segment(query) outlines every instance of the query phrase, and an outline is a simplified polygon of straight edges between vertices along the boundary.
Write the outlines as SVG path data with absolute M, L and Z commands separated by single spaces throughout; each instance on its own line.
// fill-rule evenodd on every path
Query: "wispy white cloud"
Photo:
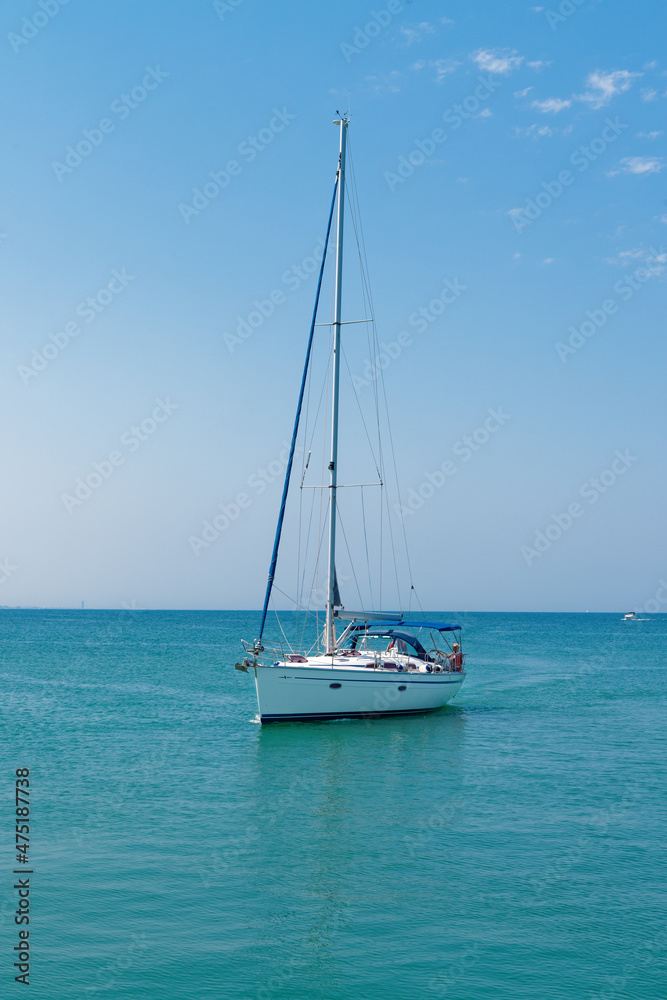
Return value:
M 502 75 L 506 75 L 514 70 L 518 69 L 522 62 L 524 57 L 517 54 L 516 50 L 502 49 L 480 49 L 472 53 L 470 57 L 481 69 L 488 72 Z
M 650 102 L 656 99 L 658 95 L 657 90 L 647 87 L 640 90 L 642 102 Z
M 474 117 L 478 118 L 487 118 L 492 117 L 493 113 L 488 107 L 481 110 L 479 114 Z
M 551 264 L 555 262 L 555 258 L 546 258 L 541 262 L 546 265 L 547 265 Z
M 624 70 L 611 71 L 607 73 L 598 70 L 589 74 L 586 81 L 587 91 L 583 94 L 579 95 L 578 99 L 588 104 L 595 109 L 608 105 L 614 96 L 626 92 L 632 85 L 635 79 L 643 75 L 642 73 L 631 72 Z
M 536 71 L 540 71 L 542 68 L 547 67 L 551 65 L 551 61 L 536 60 L 527 63 L 528 67 Z
M 365 77 L 366 81 L 370 88 L 373 96 L 380 96 L 391 93 L 399 93 L 401 88 L 399 82 L 402 74 L 396 70 L 394 70 L 381 76 L 372 75 Z
M 455 22 L 451 19 L 446 17 L 442 17 L 439 19 L 441 24 L 448 25 L 448 24 L 453 25 Z
M 514 130 L 516 136 L 525 136 L 533 138 L 550 137 L 556 134 L 554 130 L 548 126 L 538 126 L 536 123 L 526 128 L 522 128 L 515 125 Z
M 634 156 L 621 159 L 621 166 L 619 170 L 608 172 L 608 176 L 616 176 L 622 173 L 633 175 L 645 175 L 654 173 L 658 173 L 663 169 L 664 163 L 663 158 L 659 157 L 648 157 Z
M 461 64 L 456 60 L 452 58 L 446 59 L 439 59 L 428 64 L 436 70 L 436 82 L 441 83 L 449 74 L 454 72 Z
M 542 101 L 533 101 L 531 105 L 532 107 L 537 109 L 544 113 L 549 113 L 556 114 L 572 105 L 572 101 L 558 98 L 549 98 Z
M 633 157 L 627 157 L 621 160 L 624 167 L 624 171 L 628 173 L 642 175 L 650 173 L 658 173 L 663 169 L 664 163 L 662 158 L 658 157 L 644 157 L 637 156 Z
M 605 262 L 611 265 L 624 267 L 633 266 L 643 262 L 650 277 L 662 274 L 666 270 L 667 260 L 667 253 L 661 245 L 658 250 L 653 249 L 637 248 L 621 251 L 614 257 L 605 258 Z
M 644 132 L 637 133 L 637 137 L 642 138 L 653 140 L 663 134 L 663 130 L 658 131 L 654 131 L 646 133 Z
M 420 59 L 414 62 L 409 68 L 418 73 L 426 68 L 435 70 L 435 79 L 436 83 L 440 83 L 450 74 L 454 72 L 462 64 L 453 58 L 430 60 Z
M 530 91 L 534 89 L 532 86 L 529 86 L 520 91 L 514 92 L 513 95 L 516 98 L 522 98 L 526 96 Z
M 412 27 L 400 27 L 401 32 L 405 37 L 408 45 L 420 41 L 427 34 L 433 34 L 436 30 L 434 26 L 428 22 L 422 22 Z
M 634 248 L 626 251 L 620 251 L 616 257 L 611 257 L 605 258 L 605 262 L 614 265 L 627 266 L 636 260 L 644 257 L 644 251 L 638 248 Z

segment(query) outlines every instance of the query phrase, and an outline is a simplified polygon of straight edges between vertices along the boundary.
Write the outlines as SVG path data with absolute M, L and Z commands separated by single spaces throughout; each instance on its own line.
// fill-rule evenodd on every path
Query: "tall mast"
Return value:
M 340 339 L 343 263 L 343 246 L 346 148 L 347 130 L 349 119 L 343 115 L 333 122 L 340 125 L 340 148 L 338 178 L 337 243 L 335 282 L 333 374 L 332 403 L 331 458 L 329 466 L 330 476 L 330 500 L 329 545 L 326 616 L 326 651 L 333 653 L 335 646 L 334 605 L 336 586 L 335 555 L 337 509 L 337 466 L 340 364 Z

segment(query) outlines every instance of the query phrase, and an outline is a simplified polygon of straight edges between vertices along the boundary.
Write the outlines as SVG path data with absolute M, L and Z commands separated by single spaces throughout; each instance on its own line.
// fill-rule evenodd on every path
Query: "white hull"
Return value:
M 294 720 L 316 720 L 410 714 L 434 711 L 444 706 L 458 693 L 465 676 L 465 671 L 433 673 L 418 671 L 399 671 L 347 666 L 330 666 L 332 660 L 322 657 L 319 664 L 278 663 L 272 666 L 255 666 L 254 671 L 261 723 Z

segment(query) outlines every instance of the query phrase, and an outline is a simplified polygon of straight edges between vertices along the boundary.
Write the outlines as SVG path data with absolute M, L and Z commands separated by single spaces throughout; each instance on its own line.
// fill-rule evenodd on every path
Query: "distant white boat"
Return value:
M 624 619 L 622 620 L 634 621 L 638 621 L 640 620 L 634 612 L 631 612 L 624 615 Z
M 402 614 L 345 611 L 341 603 L 336 574 L 337 490 L 348 484 L 337 483 L 340 366 L 341 354 L 341 320 L 346 153 L 348 118 L 340 115 L 334 123 L 340 126 L 340 147 L 336 180 L 299 398 L 258 640 L 243 643 L 246 655 L 236 668 L 254 674 L 261 723 L 291 720 L 317 720 L 414 714 L 437 710 L 450 701 L 459 691 L 465 678 L 465 656 L 461 650 L 459 625 L 428 621 L 405 621 Z M 331 359 L 331 432 L 327 482 L 309 488 L 328 491 L 328 550 L 325 628 L 309 651 L 291 648 L 287 641 L 271 649 L 263 645 L 263 635 L 274 578 L 310 359 L 327 248 L 336 205 L 337 221 L 333 324 L 333 341 Z M 305 477 L 310 455 L 302 471 Z

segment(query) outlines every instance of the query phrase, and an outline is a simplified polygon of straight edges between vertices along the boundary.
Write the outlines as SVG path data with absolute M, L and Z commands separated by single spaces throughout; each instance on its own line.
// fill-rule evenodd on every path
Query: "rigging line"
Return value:
M 325 407 L 322 425 L 322 449 L 321 480 L 324 479 L 327 460 L 326 453 L 328 432 L 329 394 L 330 380 L 329 375 L 333 358 L 334 329 L 331 325 L 329 333 L 327 363 L 324 383 L 326 391 L 325 396 Z M 315 587 L 316 593 L 322 550 L 322 540 L 326 530 L 330 499 L 327 495 L 325 506 L 324 491 L 320 491 L 319 523 L 321 530 L 320 540 L 318 546 L 315 573 Z M 319 631 L 320 610 L 318 605 L 316 615 Z M 332 297 L 333 292 L 335 272 L 332 268 Z M 310 599 L 312 598 L 312 589 Z
M 362 277 L 362 293 L 366 312 L 372 316 L 372 321 L 367 331 L 369 342 L 369 353 L 372 359 L 374 374 L 379 370 L 382 376 L 382 369 L 379 363 L 379 343 L 375 318 L 376 314 L 370 285 L 369 270 L 359 204 L 353 153 L 350 149 L 350 166 L 352 218 Z M 380 402 L 377 376 L 372 380 L 380 461 L 381 477 L 384 483 L 384 450 L 382 446 L 382 435 L 380 417 Z M 381 608 L 382 604 L 383 560 L 383 528 L 384 524 L 382 498 L 384 485 L 381 489 L 380 504 L 379 598 Z M 396 556 L 387 493 L 387 514 L 389 523 L 392 554 L 395 563 Z M 389 423 L 388 405 L 386 407 L 387 422 Z M 361 234 L 361 247 L 360 245 L 359 234 Z
M 421 612 L 423 614 L 425 613 L 420 600 L 418 593 L 415 588 L 414 585 L 411 585 L 411 592 L 414 591 L 415 596 Z
M 297 530 L 297 549 L 296 572 L 296 593 L 299 594 L 299 584 L 301 561 L 302 535 L 303 494 L 302 488 L 299 492 L 299 500 Z M 295 635 L 298 635 L 299 620 L 298 619 L 298 605 L 295 611 Z
M 385 405 L 387 427 L 397 492 L 399 491 L 399 484 L 394 445 L 383 369 L 379 365 L 381 387 Z M 361 212 L 358 210 L 359 220 L 359 229 L 363 251 L 362 273 L 367 281 L 368 292 L 372 317 L 376 316 L 369 279 L 369 272 Z M 402 532 L 410 583 L 413 584 L 412 570 L 407 539 L 407 535 L 404 521 L 402 521 Z M 389 499 L 387 493 L 387 507 L 392 551 L 398 588 L 398 573 L 396 565 L 396 556 L 391 519 L 391 513 L 389 509 Z M 358 191 L 356 185 L 356 176 L 354 176 L 354 162 L 352 154 L 350 158 L 353 180 L 353 189 L 358 201 Z M 377 344 L 377 330 L 374 323 L 374 331 Z M 378 435 L 380 439 L 379 418 L 378 420 Z M 399 589 L 399 604 L 400 602 L 400 587 Z M 377 387 L 377 379 L 374 383 Z M 384 462 L 382 468 L 384 473 Z
M 312 494 L 311 507 L 307 533 L 306 536 L 306 542 L 303 563 L 303 571 L 301 575 L 301 586 L 297 585 L 296 592 L 300 602 L 302 601 L 303 597 L 308 554 L 310 543 L 315 502 L 315 494 Z M 301 492 L 301 498 L 303 495 L 302 490 Z
M 370 305 L 370 289 L 368 276 L 365 271 L 359 238 L 359 231 L 357 221 L 358 216 L 360 225 L 361 221 L 360 210 L 358 203 L 358 195 L 354 173 L 353 159 L 351 158 L 352 175 L 350 185 L 350 208 L 360 268 L 362 297 L 366 315 L 371 317 L 365 321 L 372 326 L 375 322 L 375 314 Z M 369 354 L 373 355 L 370 338 L 373 331 L 367 328 L 367 338 L 369 349 Z
M 322 389 L 321 389 L 317 408 L 313 422 L 313 428 L 311 438 L 307 445 L 308 449 L 312 451 L 312 447 L 316 431 L 317 431 L 317 424 L 322 407 L 322 403 L 325 396 L 325 392 L 327 392 L 327 403 L 328 401 L 328 385 L 329 363 L 328 365 L 322 381 Z
M 383 375 L 381 379 L 385 403 L 387 410 L 387 423 L 395 482 L 397 493 L 400 500 L 400 492 L 399 481 L 393 437 L 390 420 L 389 421 L 388 403 L 386 395 L 386 388 Z M 413 577 L 410 556 L 404 519 L 401 520 L 402 528 L 402 532 L 405 550 L 410 584 L 413 585 Z
M 362 293 L 366 314 L 371 314 L 370 326 L 367 330 L 367 339 L 373 374 L 379 370 L 379 345 L 377 335 L 377 327 L 375 321 L 375 311 L 372 304 L 372 298 L 367 261 L 364 265 L 365 249 L 363 257 L 359 237 L 360 230 L 363 239 L 363 232 L 361 220 L 361 213 L 358 200 L 358 191 L 354 169 L 354 159 L 351 154 L 351 195 L 350 199 L 351 211 L 362 281 Z M 375 406 L 378 440 L 378 449 L 380 457 L 380 478 L 384 480 L 384 465 L 382 459 L 381 432 L 379 420 L 379 401 L 377 391 L 377 376 L 373 380 L 373 393 Z
M 352 144 L 350 144 L 350 162 L 352 181 L 353 196 L 355 201 L 357 214 L 359 219 L 359 230 L 361 238 L 361 247 L 363 255 L 363 267 L 362 271 L 367 287 L 369 299 L 371 306 L 371 315 L 375 318 L 375 313 L 371 286 L 370 285 L 370 270 L 368 262 L 362 218 L 358 198 L 358 188 L 354 163 Z
M 398 478 L 394 445 L 383 369 L 379 362 L 379 343 L 376 324 L 374 320 L 376 313 L 373 300 L 364 231 L 360 208 L 352 148 L 350 154 L 351 201 L 353 225 L 356 239 L 362 277 L 362 288 L 364 303 L 368 295 L 368 311 L 373 318 L 371 326 L 373 335 L 373 356 L 375 373 L 379 372 L 379 378 L 384 406 L 397 491 L 398 491 Z M 394 538 L 388 490 L 386 496 L 387 515 L 393 564 L 399 602 L 402 606 L 396 554 L 396 547 Z M 378 442 L 383 481 L 384 479 L 384 450 L 382 446 L 382 434 L 380 418 L 380 387 L 376 377 L 373 384 L 376 407 Z M 412 571 L 407 543 L 407 536 L 404 523 L 402 523 L 403 537 L 410 581 L 412 587 Z M 380 501 L 380 522 L 382 534 L 383 519 L 382 495 Z M 380 558 L 382 562 L 383 545 L 381 540 Z
M 293 598 L 279 587 L 275 585 L 274 589 L 280 593 L 288 600 L 293 603 L 296 603 Z M 301 606 L 301 610 L 303 610 L 306 618 L 309 614 L 317 623 L 317 616 L 309 609 Z M 303 636 L 301 641 L 297 643 L 296 648 L 298 650 L 303 648 Z M 317 638 L 314 643 L 310 647 L 311 650 L 317 642 Z M 290 645 L 287 639 L 286 640 L 287 644 Z
M 305 390 L 308 367 L 310 360 L 314 331 L 327 252 L 329 238 L 338 188 L 338 175 L 334 187 L 329 217 L 323 257 L 318 281 L 316 297 L 309 336 L 306 359 L 301 385 L 296 415 L 282 497 L 278 523 L 270 567 L 258 641 L 261 642 L 264 627 L 274 578 L 289 486 L 303 399 Z
M 372 328 L 368 333 L 369 338 L 373 337 L 372 348 L 369 342 L 369 352 L 373 358 L 374 370 L 382 372 L 379 362 L 379 344 L 375 319 L 376 314 L 370 282 L 370 277 L 361 212 L 359 202 L 358 190 L 352 145 L 350 144 L 351 200 L 353 207 L 353 221 L 362 278 L 362 289 L 365 302 L 368 295 L 369 312 L 373 318 L 372 323 Z M 382 457 L 381 432 L 379 414 L 380 410 L 377 377 L 373 381 L 374 396 L 376 407 L 378 442 L 381 455 Z M 382 478 L 384 479 L 384 464 L 381 457 Z
M 394 541 L 390 507 L 389 506 L 389 498 L 387 492 L 387 514 L 395 576 L 399 603 L 399 610 L 402 610 L 402 605 Z M 395 453 L 389 417 L 389 410 L 384 379 L 382 376 L 381 380 L 387 416 L 387 424 L 391 451 L 397 484 L 398 488 L 398 479 L 397 475 Z M 410 576 L 410 582 L 412 585 L 411 570 L 408 556 L 408 565 Z
M 362 519 L 364 538 L 366 558 L 371 604 L 371 609 L 374 607 L 372 581 L 370 566 L 366 521 L 364 495 L 363 488 L 362 486 L 361 491 Z
M 345 543 L 348 556 L 355 584 L 357 588 L 359 599 L 361 606 L 361 610 L 365 611 L 363 600 L 357 578 L 349 546 L 342 519 L 340 515 L 340 511 L 338 511 L 338 521 L 340 525 Z
M 320 501 L 320 521 L 318 533 L 318 542 L 316 558 L 310 590 L 308 597 L 308 608 L 310 608 L 312 599 L 313 589 L 317 590 L 317 582 L 319 575 L 319 569 L 322 545 L 325 535 L 327 523 L 326 515 L 329 508 L 329 500 L 327 499 L 326 509 L 324 513 L 324 517 L 322 517 L 322 498 Z M 319 607 L 317 604 L 315 613 L 319 636 Z M 304 633 L 305 631 L 305 622 L 304 624 Z
M 293 653 L 294 651 L 292 645 L 287 638 L 284 630 L 277 610 L 275 606 L 275 603 L 272 592 L 271 597 L 271 602 L 275 616 L 284 639 L 287 646 Z
M 362 284 L 362 292 L 365 303 L 367 296 L 370 308 L 365 311 L 372 316 L 371 322 L 375 322 L 375 313 L 372 302 L 372 293 L 370 285 L 370 271 L 368 265 L 358 193 L 352 148 L 350 143 L 351 195 L 351 212 L 360 265 Z
M 350 145 L 350 165 L 351 169 L 350 184 L 350 210 L 359 260 L 362 286 L 362 293 L 365 304 L 367 294 L 370 299 L 370 288 L 367 271 L 364 267 L 364 262 L 362 258 L 362 251 L 359 236 L 359 231 L 361 227 L 361 214 L 359 204 L 355 170 L 351 143 Z M 372 313 L 368 322 L 374 322 L 375 313 L 367 309 L 365 313 Z
M 402 610 L 404 605 L 402 600 L 400 583 L 396 555 L 396 549 L 394 541 L 391 517 L 391 513 L 388 493 L 386 493 L 387 509 L 387 518 L 390 535 L 392 558 L 394 569 L 394 573 L 397 590 L 397 596 L 399 604 L 399 610 Z
M 314 613 L 299 603 L 297 600 L 284 591 L 276 584 L 275 584 L 273 589 L 283 595 L 287 600 L 296 605 L 300 607 L 300 609 L 307 613 L 313 614 Z M 273 597 L 272 600 L 273 603 Z
M 300 573 L 303 527 L 303 494 L 300 490 L 299 501 L 299 510 L 297 526 L 298 540 L 296 585 L 296 593 L 299 594 L 299 581 Z M 308 377 L 306 393 L 306 402 L 304 418 L 303 440 L 304 442 L 304 455 L 308 437 L 313 377 L 313 368 L 311 364 L 308 373 Z M 309 456 L 308 456 L 303 469 L 301 481 L 302 485 L 305 477 L 309 461 Z M 298 609 L 295 610 L 295 635 L 298 635 Z M 307 557 L 307 544 L 304 556 L 304 573 L 305 571 L 305 561 Z M 312 506 L 311 508 L 311 520 L 312 518 Z M 304 465 L 302 458 L 302 467 Z
M 373 461 L 375 465 L 379 480 L 382 481 L 382 477 L 380 471 L 378 461 L 375 454 L 362 409 L 361 408 L 358 396 L 355 390 L 354 394 L 364 430 L 368 441 Z M 352 380 L 352 376 L 346 354 L 343 346 L 341 343 L 341 353 L 351 382 Z
M 303 570 L 301 580 L 301 587 L 296 590 L 300 605 L 304 605 L 304 598 L 305 582 L 307 566 L 308 552 L 310 548 L 310 543 L 315 505 L 315 494 L 312 495 L 311 509 L 308 528 L 308 532 L 306 538 L 306 552 L 304 555 Z M 306 623 L 304 620 L 303 627 L 303 631 L 305 631 Z M 307 603 L 306 609 L 308 612 L 310 602 Z

